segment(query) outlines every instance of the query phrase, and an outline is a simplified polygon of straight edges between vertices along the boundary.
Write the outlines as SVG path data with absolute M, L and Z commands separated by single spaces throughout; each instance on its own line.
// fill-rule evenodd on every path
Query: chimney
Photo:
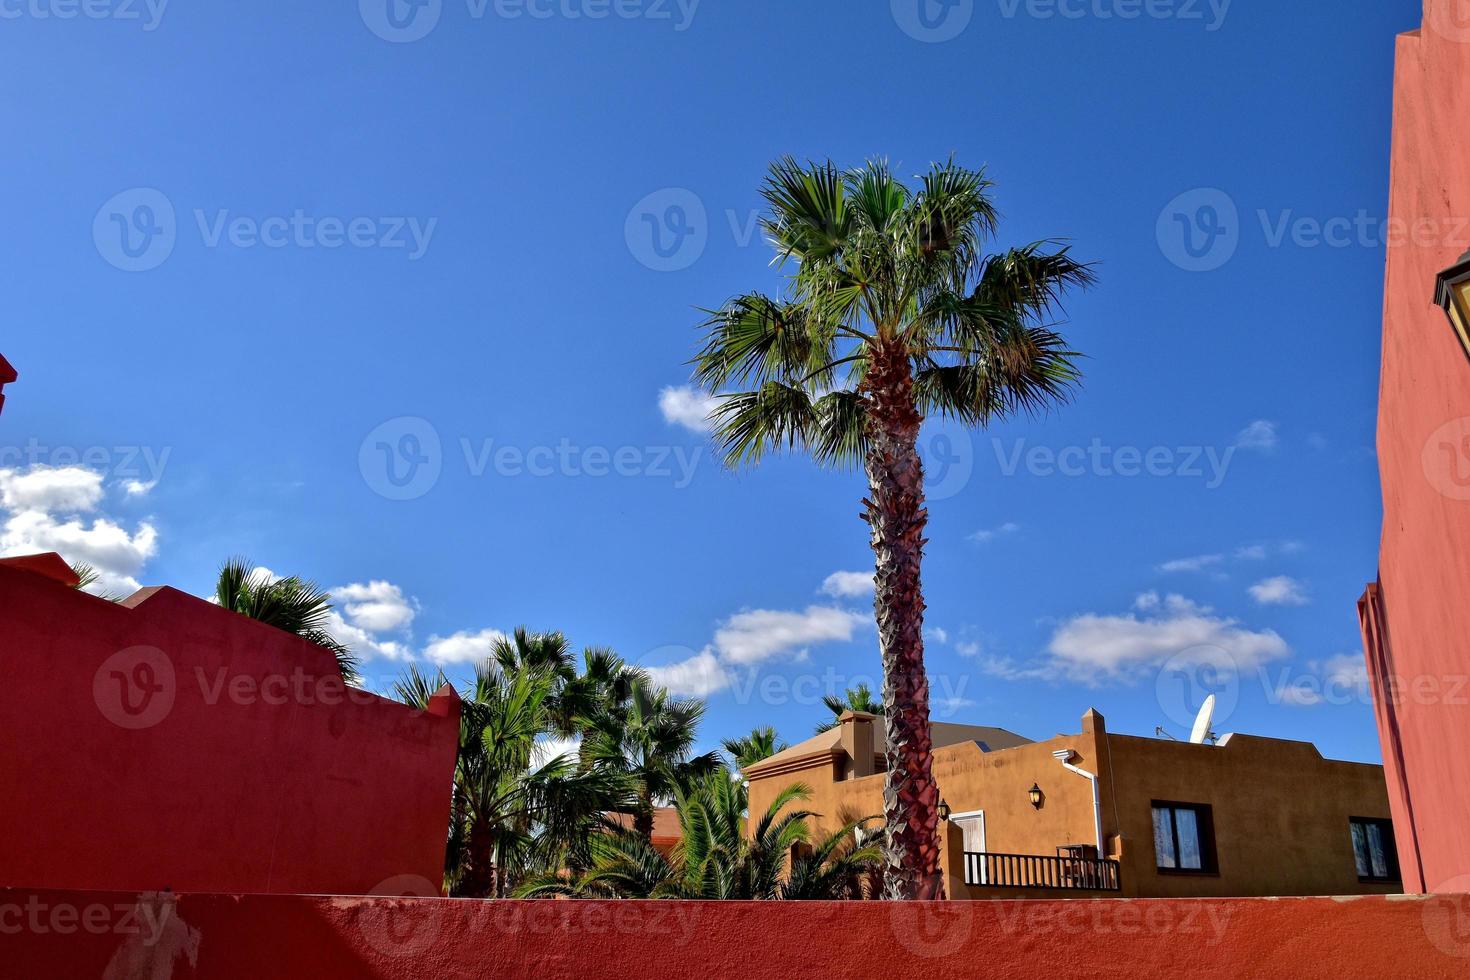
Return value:
M 0 354 L 0 412 L 3 412 L 4 399 L 3 389 L 5 385 L 16 381 L 18 377 L 17 372 L 5 358 Z
M 1086 734 L 1092 734 L 1099 737 L 1106 734 L 1105 719 L 1103 715 L 1094 708 L 1090 708 L 1082 717 L 1082 732 Z
M 856 779 L 875 774 L 875 760 L 874 724 L 877 719 L 875 715 L 862 712 L 848 711 L 839 717 L 840 745 L 849 758 L 844 767 L 844 779 Z

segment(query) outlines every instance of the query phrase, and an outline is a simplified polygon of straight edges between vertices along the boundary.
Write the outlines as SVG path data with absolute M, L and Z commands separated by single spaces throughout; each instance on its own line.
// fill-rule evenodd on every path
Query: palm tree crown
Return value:
M 275 578 L 244 558 L 228 559 L 221 568 L 216 585 L 215 601 L 223 607 L 303 638 L 332 652 L 345 681 L 354 682 L 360 677 L 358 661 L 347 646 L 336 639 L 328 630 L 332 610 L 331 595 L 312 582 L 297 577 Z
M 774 727 L 766 726 L 753 729 L 750 734 L 737 738 L 727 738 L 722 741 L 722 746 L 741 771 L 788 748 L 788 744 L 780 739 Z
M 927 517 L 918 436 L 924 419 L 935 416 L 978 426 L 1019 413 L 1037 413 L 1064 399 L 1080 378 L 1075 355 L 1053 327 L 1065 291 L 1094 282 L 1091 269 L 1069 257 L 1068 247 L 1047 241 L 987 254 L 998 219 L 985 174 L 949 163 L 934 166 L 910 189 L 879 161 L 847 173 L 828 163 L 801 164 L 788 157 L 773 164 L 761 192 L 770 210 L 762 225 L 787 276 L 783 295 L 743 294 L 707 314 L 704 346 L 695 359 L 695 381 L 719 399 L 711 417 L 729 465 L 755 463 L 771 451 L 804 450 L 825 464 L 863 465 L 869 485 L 864 510 L 875 558 L 875 608 L 883 665 L 887 771 L 885 786 L 887 895 L 909 899 L 939 896 L 938 796 L 931 770 L 927 682 L 923 662 L 923 598 L 920 573 Z
M 829 695 L 823 695 L 823 703 L 834 716 L 831 721 L 817 725 L 815 730 L 817 734 L 829 731 L 839 723 L 842 715 L 849 711 L 860 712 L 880 716 L 884 714 L 884 707 L 881 702 L 874 698 L 871 690 L 866 683 L 859 683 L 856 687 L 847 690 L 844 697 Z

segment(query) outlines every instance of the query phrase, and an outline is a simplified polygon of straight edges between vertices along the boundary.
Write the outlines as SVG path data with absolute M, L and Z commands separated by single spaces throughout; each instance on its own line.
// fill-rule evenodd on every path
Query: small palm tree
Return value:
M 817 725 L 815 731 L 818 734 L 831 730 L 840 722 L 841 716 L 849 711 L 861 712 L 879 716 L 884 715 L 884 705 L 874 698 L 868 684 L 860 683 L 854 688 L 848 689 L 845 693 L 845 699 L 830 695 L 823 696 L 823 703 L 834 715 L 834 720 Z
M 467 897 L 504 897 L 526 877 L 564 866 L 569 853 L 584 841 L 587 826 L 605 811 L 626 808 L 633 804 L 632 785 L 623 773 L 607 765 L 581 766 L 573 755 L 559 755 L 544 761 L 537 760 L 538 739 L 552 727 L 548 706 L 558 681 L 551 669 L 520 666 L 508 671 L 489 659 L 477 666 L 474 682 L 462 693 L 461 730 L 445 869 L 446 884 L 453 895 Z M 412 665 L 395 686 L 399 699 L 422 710 L 445 681 L 442 672 L 431 680 Z
M 215 598 L 220 606 L 293 634 L 325 648 L 334 655 L 344 681 L 355 682 L 360 678 L 358 661 L 347 646 L 336 639 L 327 629 L 332 608 L 331 595 L 312 582 L 296 577 L 275 579 L 245 559 L 236 557 L 228 560 L 222 566 L 217 580 Z
M 653 899 L 668 898 L 716 900 L 834 900 L 865 897 L 862 884 L 879 864 L 880 849 L 855 842 L 860 822 L 853 822 L 809 846 L 808 810 L 789 808 L 810 796 L 808 787 L 798 784 L 785 789 L 747 832 L 748 793 L 744 786 L 715 774 L 678 793 L 676 801 L 683 837 L 671 855 L 662 853 L 635 832 L 611 825 L 594 838 L 592 867 L 576 875 L 546 874 L 527 882 L 518 892 L 521 897 L 567 896 Z
M 626 774 L 638 788 L 633 812 L 633 829 L 642 839 L 651 842 L 655 807 L 659 801 L 671 799 L 694 781 L 723 768 L 718 753 L 693 754 L 698 726 L 705 709 L 703 700 L 675 698 L 668 691 L 641 679 L 633 683 L 626 706 L 605 706 L 586 722 L 582 751 L 584 762 L 609 765 Z
M 695 380 L 720 400 L 712 416 L 729 465 L 750 464 L 780 449 L 804 449 L 823 464 L 863 465 L 869 485 L 864 510 L 875 558 L 875 609 L 883 667 L 887 765 L 885 805 L 888 896 L 897 899 L 936 898 L 942 889 L 924 657 L 921 569 L 927 513 L 918 438 L 925 418 L 939 416 L 978 426 L 1019 413 L 1037 413 L 1062 400 L 1080 377 L 1074 356 L 1051 320 L 1066 290 L 1093 283 L 1092 270 L 1049 241 L 987 255 L 998 218 L 985 174 L 949 163 L 932 167 L 911 190 L 878 161 L 844 174 L 830 163 L 802 165 L 788 157 L 773 164 L 761 193 L 771 210 L 762 225 L 787 272 L 786 293 L 778 298 L 756 293 L 738 296 L 707 317 L 705 345 L 695 359 Z
M 73 587 L 80 591 L 87 591 L 100 582 L 102 576 L 100 571 L 94 566 L 86 562 L 76 562 L 69 565 L 78 579 L 77 583 Z M 90 593 L 109 602 L 119 602 L 124 597 L 110 592 Z
M 780 739 L 775 729 L 770 726 L 753 729 L 750 734 L 737 738 L 726 739 L 722 741 L 722 746 L 739 769 L 743 770 L 788 748 L 788 744 Z
M 867 824 L 878 818 L 870 818 L 848 821 L 842 827 L 815 841 L 795 855 L 781 889 L 781 898 L 788 900 L 812 900 L 819 901 L 864 900 L 878 897 L 881 889 L 875 884 L 879 879 L 876 873 L 881 866 L 882 850 L 880 843 L 870 839 L 866 832 Z

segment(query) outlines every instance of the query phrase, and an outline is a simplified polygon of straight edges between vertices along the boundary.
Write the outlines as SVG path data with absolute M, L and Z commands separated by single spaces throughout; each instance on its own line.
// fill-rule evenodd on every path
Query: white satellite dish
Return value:
M 1212 739 L 1211 727 L 1217 700 L 1215 694 L 1210 694 L 1205 700 L 1196 719 L 1189 742 L 1193 744 L 1203 744 L 1208 740 Z

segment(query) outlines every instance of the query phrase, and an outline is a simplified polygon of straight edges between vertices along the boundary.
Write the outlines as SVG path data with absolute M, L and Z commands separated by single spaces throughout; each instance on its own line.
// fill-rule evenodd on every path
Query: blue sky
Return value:
M 55 547 L 103 567 L 115 585 L 167 583 L 201 593 L 226 555 L 343 588 L 342 628 L 381 687 L 412 657 L 460 672 L 496 629 L 563 629 L 577 645 L 606 644 L 709 700 L 707 742 L 769 722 L 794 742 L 822 718 L 818 695 L 880 671 L 862 575 L 871 569 L 858 478 L 790 458 L 731 475 L 712 456 L 687 385 L 698 308 L 777 281 L 753 221 L 765 164 L 782 153 L 854 164 L 883 155 L 908 174 L 946 157 L 989 168 L 1004 217 L 1000 246 L 1056 235 L 1099 264 L 1100 287 L 1070 303 L 1067 334 L 1088 357 L 1086 390 L 1060 412 L 975 433 L 932 425 L 925 434 L 933 497 L 926 575 L 936 718 L 1003 726 L 1037 738 L 1075 729 L 1085 708 L 1097 705 L 1116 732 L 1184 734 L 1204 689 L 1223 694 L 1220 730 L 1315 740 L 1328 756 L 1377 762 L 1380 752 L 1363 692 L 1354 602 L 1375 571 L 1380 509 L 1373 451 L 1394 35 L 1419 23 L 1414 0 L 1276 3 L 1102 0 L 923 0 L 764 2 L 645 0 L 447 0 L 275 5 L 28 1 L 3 6 L 0 121 L 9 137 L 0 274 L 8 310 L 0 348 L 21 372 L 0 422 L 0 549 Z

